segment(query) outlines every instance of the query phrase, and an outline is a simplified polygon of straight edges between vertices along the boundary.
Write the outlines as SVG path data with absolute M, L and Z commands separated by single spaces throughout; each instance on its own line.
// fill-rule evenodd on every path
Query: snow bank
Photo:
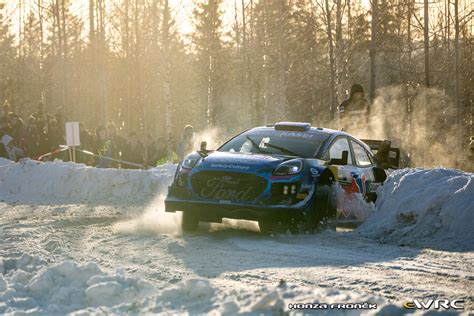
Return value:
M 66 261 L 53 265 L 46 262 L 38 257 L 22 254 L 20 258 L 0 260 L 0 314 L 33 314 L 45 315 L 70 313 L 72 315 L 107 314 L 172 314 L 203 313 L 216 315 L 235 314 L 243 313 L 252 315 L 271 314 L 282 314 L 290 309 L 288 303 L 342 303 L 374 303 L 378 305 L 378 310 L 364 310 L 374 314 L 379 311 L 382 315 L 388 307 L 392 315 L 402 315 L 404 311 L 398 306 L 388 304 L 384 299 L 375 296 L 327 288 L 313 288 L 290 285 L 283 281 L 278 285 L 263 287 L 226 287 L 222 289 L 205 279 L 190 279 L 184 280 L 163 290 L 159 290 L 143 279 L 126 277 L 121 271 L 110 274 L 106 273 L 95 263 L 80 264 L 70 261 Z M 354 311 L 328 310 L 331 315 L 360 314 Z
M 8 163 L 1 160 L 0 165 L 0 199 L 10 202 L 57 204 L 78 203 L 99 203 L 130 204 L 148 202 L 159 192 L 164 191 L 171 182 L 176 166 L 169 164 L 149 170 L 105 169 L 95 168 L 69 162 L 39 162 L 31 160 L 26 160 L 16 163 Z
M 24 253 L 20 258 L 0 261 L 0 314 L 17 312 L 40 313 L 44 314 L 57 313 L 65 313 L 91 306 L 110 306 L 137 301 L 155 292 L 155 287 L 143 280 L 125 277 L 120 271 L 112 275 L 107 275 L 94 263 L 80 265 L 71 261 L 65 261 L 53 266 L 47 266 L 45 262 L 37 257 L 33 257 Z
M 437 168 L 435 169 L 406 169 L 397 171 L 391 174 L 383 186 L 379 188 L 375 212 L 359 227 L 358 232 L 365 236 L 377 239 L 383 242 L 394 242 L 400 244 L 412 244 L 445 249 L 460 250 L 474 250 L 474 174 L 451 169 Z
M 13 161 L 0 157 L 0 180 L 3 176 L 4 171 L 8 168 L 9 165 L 14 163 Z

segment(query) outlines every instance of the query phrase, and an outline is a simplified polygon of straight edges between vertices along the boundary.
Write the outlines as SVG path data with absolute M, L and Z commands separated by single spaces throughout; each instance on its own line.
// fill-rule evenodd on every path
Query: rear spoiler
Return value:
M 387 140 L 380 140 L 362 139 L 363 142 L 368 145 L 374 154 L 376 159 L 379 166 L 385 169 L 389 168 L 396 169 L 400 168 L 400 149 L 391 146 L 391 141 Z

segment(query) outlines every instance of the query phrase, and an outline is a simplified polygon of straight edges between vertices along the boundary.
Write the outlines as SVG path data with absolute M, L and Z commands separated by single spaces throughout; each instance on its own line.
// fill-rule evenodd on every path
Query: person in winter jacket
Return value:
M 340 126 L 344 131 L 355 130 L 366 124 L 368 118 L 369 106 L 368 102 L 365 98 L 365 93 L 363 87 L 359 84 L 353 84 L 350 91 L 350 97 L 346 100 L 341 103 L 338 109 L 339 113 Z
M 116 127 L 114 123 L 110 122 L 107 126 L 107 131 L 108 139 L 109 139 L 111 143 L 111 147 L 112 157 L 115 159 L 121 159 L 121 155 L 123 152 L 124 148 L 126 144 L 126 140 L 118 134 L 117 128 Z
M 7 134 L 4 134 L 1 139 L 1 144 L 2 142 L 5 151 L 8 156 L 7 158 L 13 161 L 17 161 L 20 159 L 25 157 L 24 151 L 20 148 L 15 145 L 13 139 L 14 138 Z
M 24 147 L 25 133 L 25 128 L 23 120 L 15 113 L 11 112 L 8 117 L 9 117 L 9 127 L 10 129 L 9 134 L 13 137 L 15 141 L 20 147 Z
M 109 158 L 112 158 L 112 154 L 111 143 L 107 136 L 107 130 L 104 126 L 100 126 L 96 128 L 96 136 L 94 148 L 94 152 L 99 156 L 96 163 L 96 167 L 101 168 L 109 168 L 113 167 L 112 162 Z
M 194 149 L 194 135 L 195 137 L 194 128 L 190 125 L 186 125 L 184 129 L 184 132 L 181 140 L 178 145 L 177 149 L 177 153 L 180 161 L 188 154 L 192 152 Z
M 41 153 L 41 138 L 43 135 L 42 131 L 40 131 L 38 127 L 37 122 L 34 116 L 30 116 L 26 129 L 25 136 L 25 142 L 27 150 L 27 153 L 30 158 L 33 158 L 46 153 L 46 152 Z
M 122 160 L 126 162 L 130 162 L 142 165 L 144 161 L 144 148 L 143 144 L 139 141 L 138 136 L 135 132 L 130 132 L 129 140 L 126 145 L 123 151 L 122 156 Z M 139 167 L 136 167 L 123 163 L 122 168 L 134 169 Z

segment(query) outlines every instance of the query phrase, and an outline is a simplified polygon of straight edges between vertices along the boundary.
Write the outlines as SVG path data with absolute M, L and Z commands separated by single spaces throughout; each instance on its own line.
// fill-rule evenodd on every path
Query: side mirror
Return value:
M 379 167 L 373 167 L 373 171 L 375 183 L 382 183 L 386 180 L 387 176 L 385 170 Z
M 202 141 L 200 145 L 200 150 L 198 152 L 200 156 L 204 158 L 207 157 L 210 151 L 210 150 L 207 149 L 207 143 L 206 141 Z
M 348 163 L 348 151 L 344 151 L 343 150 L 341 159 L 338 159 L 334 158 L 330 159 L 329 164 L 334 165 L 347 165 Z

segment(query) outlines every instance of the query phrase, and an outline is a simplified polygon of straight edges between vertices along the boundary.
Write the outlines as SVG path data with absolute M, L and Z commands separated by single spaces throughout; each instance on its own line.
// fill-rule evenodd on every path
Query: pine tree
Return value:
M 18 97 L 17 91 L 17 80 L 15 72 L 15 65 L 17 53 L 14 43 L 14 37 L 10 31 L 10 26 L 5 22 L 4 15 L 4 3 L 0 2 L 0 72 L 2 75 L 2 79 L 0 82 L 0 102 L 3 103 L 3 100 L 8 100 L 10 104 L 14 104 Z
M 193 37 L 193 42 L 197 52 L 197 56 L 200 67 L 200 88 L 203 92 L 200 102 L 205 105 L 204 108 L 206 122 L 206 126 L 212 126 L 216 124 L 216 117 L 221 109 L 220 98 L 223 77 L 223 63 L 222 56 L 223 52 L 222 41 L 222 24 L 220 7 L 223 0 L 206 0 L 203 2 L 198 3 L 194 11 L 194 16 L 196 31 Z

